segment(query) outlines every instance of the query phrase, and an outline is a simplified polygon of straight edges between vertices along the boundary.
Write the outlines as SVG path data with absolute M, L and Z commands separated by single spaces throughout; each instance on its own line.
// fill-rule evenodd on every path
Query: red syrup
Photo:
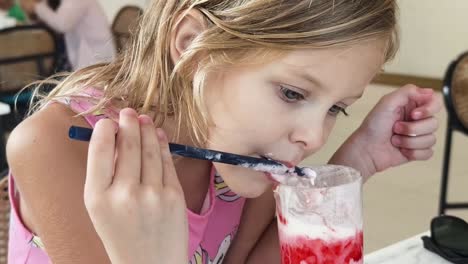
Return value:
M 289 237 L 286 244 L 285 241 L 281 241 L 281 252 L 282 264 L 352 264 L 363 263 L 363 235 L 362 231 L 358 231 L 354 237 L 350 237 L 341 240 L 325 241 L 321 239 L 313 239 L 305 237 Z
M 280 213 L 278 213 L 278 220 L 279 220 L 281 224 L 286 225 L 287 225 L 287 221 L 285 217 Z

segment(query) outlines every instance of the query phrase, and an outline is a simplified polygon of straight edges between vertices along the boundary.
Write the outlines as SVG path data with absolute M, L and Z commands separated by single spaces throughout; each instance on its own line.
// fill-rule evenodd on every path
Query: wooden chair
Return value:
M 0 127 L 3 128 L 0 134 L 0 140 L 4 140 L 3 130 L 8 131 L 12 130 L 23 118 L 29 107 L 32 91 L 26 90 L 18 94 L 24 87 L 33 82 L 50 76 L 54 73 L 57 59 L 57 52 L 56 48 L 57 44 L 55 36 L 52 31 L 43 26 L 36 25 L 34 26 L 21 26 L 5 29 L 0 31 L 0 101 L 10 105 L 11 112 L 9 115 L 2 117 Z M 5 162 L 2 158 L 0 161 L 0 169 L 5 168 Z M 2 147 L 0 150 L 0 157 L 4 157 L 3 153 L 5 151 Z M 1 147 L 5 144 L 0 144 Z
M 20 26 L 0 31 L 0 101 L 9 104 L 13 110 L 18 105 L 18 110 L 24 112 L 28 107 L 31 96 L 31 91 L 25 91 L 20 94 L 18 92 L 32 82 L 51 76 L 55 71 L 57 60 L 57 44 L 55 36 L 53 32 L 43 26 L 38 25 L 36 26 Z
M 48 28 L 41 26 L 19 26 L 0 31 L 0 90 L 2 97 L 9 92 L 15 93 L 27 85 L 42 78 L 47 77 L 54 73 L 57 53 L 56 52 L 56 40 L 54 34 Z
M 112 26 L 112 33 L 113 33 L 117 49 L 119 52 L 125 47 L 131 36 L 131 32 L 135 30 L 138 25 L 139 19 L 143 11 L 140 7 L 134 6 L 125 6 L 119 11 L 114 20 Z
M 448 120 L 446 136 L 445 150 L 443 162 L 443 167 L 441 185 L 439 208 L 439 214 L 445 214 L 446 209 L 468 209 L 468 202 L 462 203 L 449 203 L 447 200 L 447 195 L 449 171 L 452 142 L 452 136 L 455 130 L 456 131 L 468 136 L 468 52 L 463 54 L 450 64 L 445 74 L 443 91 L 445 103 L 448 114 Z
M 10 206 L 8 192 L 8 177 L 5 176 L 5 173 L 3 173 L 3 177 L 0 181 L 0 264 L 7 264 L 8 248 L 8 238 L 10 215 Z

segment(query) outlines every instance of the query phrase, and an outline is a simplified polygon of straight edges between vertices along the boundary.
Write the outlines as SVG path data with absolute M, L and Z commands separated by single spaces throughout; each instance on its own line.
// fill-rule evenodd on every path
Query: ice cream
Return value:
M 283 184 L 291 186 L 295 186 L 310 187 L 315 186 L 315 180 L 317 176 L 317 173 L 311 168 L 309 168 L 305 167 L 301 169 L 304 174 L 304 176 L 298 176 L 297 174 L 293 173 L 272 173 L 271 176 L 274 180 L 281 184 Z
M 363 263 L 362 253 L 363 249 L 362 214 L 362 208 L 361 193 L 362 183 L 358 172 L 345 167 L 335 166 L 321 166 L 308 170 L 308 177 L 287 176 L 286 178 L 281 178 L 282 183 L 275 188 L 275 196 L 277 203 L 277 210 L 278 226 L 281 248 L 282 264 L 320 264 L 324 263 L 345 264 Z
M 295 220 L 295 218 L 288 218 L 281 215 L 279 218 L 279 234 L 281 242 L 281 246 L 282 264 L 319 264 L 323 263 L 346 264 L 362 263 L 363 249 L 363 235 L 362 231 L 351 228 L 332 228 L 322 225 L 307 225 L 300 221 Z

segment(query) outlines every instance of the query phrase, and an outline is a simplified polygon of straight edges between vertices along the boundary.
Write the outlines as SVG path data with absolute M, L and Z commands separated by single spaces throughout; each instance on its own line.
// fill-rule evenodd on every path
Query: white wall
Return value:
M 459 54 L 464 51 L 468 50 L 468 0 L 452 0 L 448 1 L 440 0 L 398 0 L 400 8 L 400 16 L 401 44 L 400 51 L 394 61 L 387 65 L 386 72 L 393 73 L 438 78 L 442 78 L 447 64 Z M 144 7 L 149 0 L 99 0 L 104 8 L 111 22 L 119 9 L 125 5 L 130 4 Z
M 399 0 L 400 10 L 401 46 L 400 52 L 395 61 L 390 64 L 386 67 L 386 71 L 390 73 L 394 73 L 438 78 L 442 78 L 447 64 L 459 54 L 464 51 L 468 51 L 468 0 Z
M 109 19 L 109 21 L 113 21 L 113 19 L 117 13 L 120 9 L 121 8 L 126 5 L 134 5 L 142 7 L 142 8 L 146 6 L 146 2 L 150 1 L 148 0 L 99 0 L 99 1 L 103 7 Z

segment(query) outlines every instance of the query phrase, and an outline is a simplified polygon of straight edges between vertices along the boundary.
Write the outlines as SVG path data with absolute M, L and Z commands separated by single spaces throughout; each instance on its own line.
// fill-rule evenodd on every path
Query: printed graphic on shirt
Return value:
M 214 259 L 212 260 L 211 260 L 207 251 L 200 246 L 198 248 L 195 252 L 189 264 L 221 264 L 223 261 L 229 248 L 232 241 L 232 236 L 230 233 L 221 243 Z
M 233 202 L 236 201 L 241 198 L 240 196 L 233 192 L 231 190 L 224 181 L 221 176 L 217 173 L 215 175 L 215 184 L 216 196 L 223 201 L 229 202 Z

